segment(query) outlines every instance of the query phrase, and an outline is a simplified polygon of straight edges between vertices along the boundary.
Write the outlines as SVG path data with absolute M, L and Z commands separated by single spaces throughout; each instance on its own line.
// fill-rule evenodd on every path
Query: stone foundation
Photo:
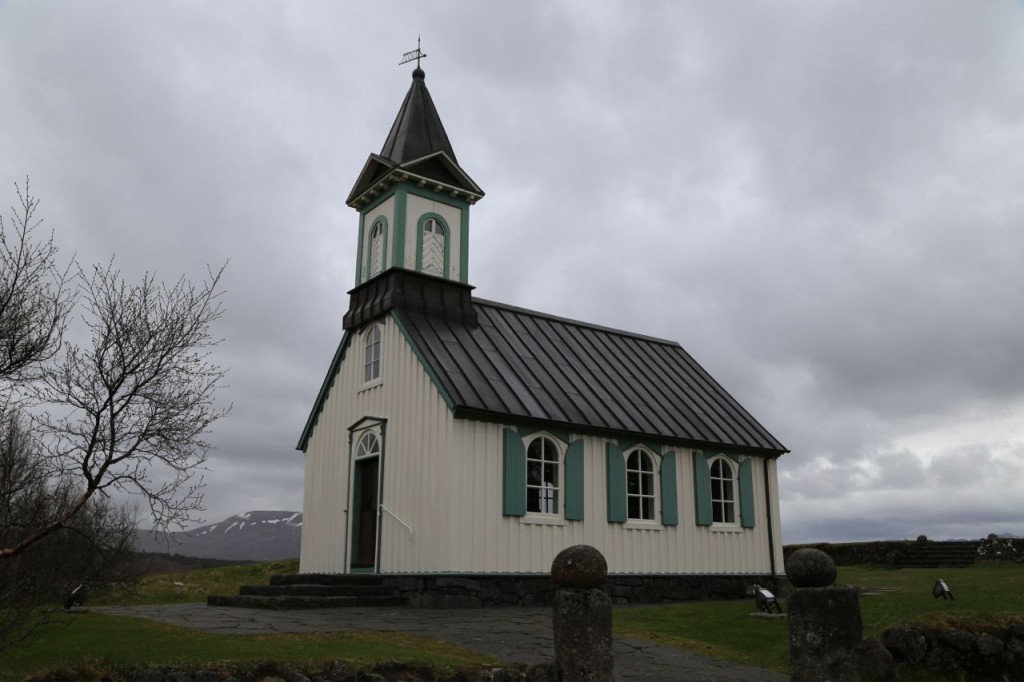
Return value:
M 510 575 L 466 574 L 438 575 L 385 575 L 380 576 L 384 585 L 391 587 L 412 606 L 431 608 L 471 608 L 510 605 L 530 606 L 551 605 L 554 597 L 554 585 L 550 576 L 533 574 Z M 696 600 L 748 598 L 747 588 L 754 583 L 775 590 L 776 580 L 766 575 L 726 576 L 652 575 L 646 576 L 627 574 L 623 575 L 609 575 L 603 589 L 614 604 L 648 604 Z

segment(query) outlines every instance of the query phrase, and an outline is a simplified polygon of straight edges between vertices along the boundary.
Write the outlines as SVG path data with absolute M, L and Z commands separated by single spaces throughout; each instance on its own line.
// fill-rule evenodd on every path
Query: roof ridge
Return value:
M 620 336 L 638 339 L 679 348 L 683 348 L 680 342 L 674 340 L 661 338 L 620 329 L 605 326 L 525 308 L 473 296 L 471 301 L 475 304 L 507 310 L 532 316 L 560 322 L 583 328 L 606 332 Z

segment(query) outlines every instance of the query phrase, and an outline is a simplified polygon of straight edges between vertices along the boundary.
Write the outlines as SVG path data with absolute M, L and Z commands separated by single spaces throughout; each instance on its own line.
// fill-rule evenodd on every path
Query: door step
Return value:
M 285 574 L 271 576 L 270 585 L 244 585 L 239 588 L 239 594 L 232 596 L 210 595 L 207 599 L 208 606 L 220 606 L 285 610 L 360 607 L 390 607 L 407 606 L 407 601 L 404 597 L 398 596 L 394 587 L 385 585 L 383 579 L 378 575 L 340 574 Z

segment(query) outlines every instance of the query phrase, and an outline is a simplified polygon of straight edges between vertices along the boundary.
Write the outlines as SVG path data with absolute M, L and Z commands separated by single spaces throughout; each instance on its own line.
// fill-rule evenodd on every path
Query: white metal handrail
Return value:
M 414 534 L 414 529 L 394 512 L 383 504 L 379 504 L 379 512 L 386 512 L 407 529 L 408 533 L 406 540 L 411 540 Z

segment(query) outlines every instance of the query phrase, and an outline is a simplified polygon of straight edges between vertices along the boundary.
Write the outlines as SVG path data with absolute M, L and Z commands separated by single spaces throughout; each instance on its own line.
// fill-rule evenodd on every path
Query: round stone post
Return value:
M 600 588 L 607 578 L 607 562 L 599 551 L 589 545 L 576 545 L 561 551 L 552 562 L 552 578 L 556 587 L 553 606 L 553 618 L 555 665 L 563 682 L 613 682 L 613 673 L 611 599 Z
M 834 561 L 825 552 L 805 547 L 793 553 L 786 562 L 786 575 L 795 590 L 788 600 L 788 613 L 792 682 L 818 682 L 825 679 L 834 682 L 859 682 L 863 680 L 886 679 L 891 675 L 891 658 L 883 647 L 880 652 L 862 640 L 862 624 L 858 593 L 854 587 L 833 585 L 837 573 Z

